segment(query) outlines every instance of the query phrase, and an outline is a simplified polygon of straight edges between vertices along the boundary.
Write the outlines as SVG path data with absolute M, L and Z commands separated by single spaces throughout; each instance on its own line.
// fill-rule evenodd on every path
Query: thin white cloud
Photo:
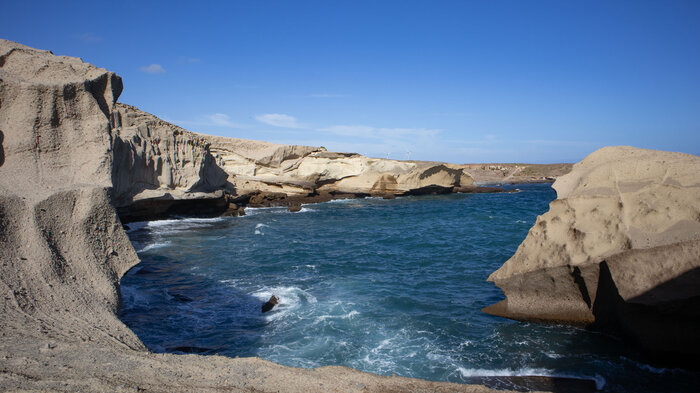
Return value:
M 254 116 L 255 119 L 260 122 L 269 125 L 277 127 L 286 128 L 304 128 L 304 126 L 298 122 L 296 118 L 292 116 L 284 114 L 263 114 Z
M 149 64 L 151 65 L 140 67 L 140 71 L 150 74 L 159 74 L 164 73 L 166 72 L 162 65 L 158 64 Z
M 434 129 L 416 128 L 378 128 L 361 125 L 337 125 L 320 129 L 317 131 L 333 133 L 337 135 L 348 136 L 371 139 L 400 139 L 409 137 L 414 138 L 424 138 L 433 137 L 439 133 L 439 130 Z
M 239 129 L 243 129 L 248 128 L 248 126 L 234 122 L 229 115 L 221 113 L 215 113 L 213 114 L 207 114 L 198 116 L 194 119 L 186 120 L 178 120 L 163 116 L 159 116 L 164 120 L 173 124 L 186 128 L 196 127 L 196 129 L 191 129 L 191 131 L 195 131 L 204 127 L 221 127 Z
M 212 124 L 210 125 L 232 128 L 241 128 L 241 126 L 237 124 L 232 122 L 230 116 L 226 114 L 220 113 L 214 113 L 216 114 L 205 115 L 205 118 Z
M 102 41 L 102 37 L 90 32 L 86 32 L 86 33 L 79 35 L 76 36 L 76 38 L 85 43 L 96 43 Z

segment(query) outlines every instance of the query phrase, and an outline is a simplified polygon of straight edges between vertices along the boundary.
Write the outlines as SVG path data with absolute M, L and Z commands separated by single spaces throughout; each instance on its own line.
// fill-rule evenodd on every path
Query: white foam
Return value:
M 555 353 L 549 353 L 545 352 L 544 355 L 548 357 L 554 359 L 558 359 L 563 357 L 563 355 Z
M 594 376 L 585 376 L 563 373 L 558 373 L 552 370 L 540 368 L 526 368 L 528 367 L 517 369 L 478 369 L 458 367 L 458 370 L 462 376 L 466 378 L 475 377 L 486 377 L 525 376 L 534 376 L 558 378 L 565 378 L 585 380 L 591 380 L 595 382 L 597 390 L 602 390 L 606 383 L 605 378 L 597 374 Z
M 341 315 L 321 315 L 317 317 L 316 318 L 316 322 L 322 322 L 328 319 L 353 319 L 355 316 L 360 314 L 358 311 L 352 310 L 349 313 Z
M 268 225 L 261 223 L 257 223 L 259 224 L 256 224 L 254 232 L 255 235 L 264 235 L 264 232 L 261 230 L 264 228 L 270 227 Z
M 351 202 L 357 200 L 353 198 L 342 198 L 340 199 L 336 199 L 325 202 L 322 203 L 327 203 L 331 204 L 336 203 L 346 203 Z
M 129 233 L 140 230 L 148 225 L 148 221 L 142 221 L 138 222 L 132 222 L 125 225 L 130 229 L 126 230 L 125 229 L 126 233 Z
M 168 240 L 164 242 L 157 242 L 143 245 L 139 244 L 134 244 L 134 248 L 135 248 L 137 253 L 140 253 L 145 252 L 149 250 L 160 248 L 167 246 L 171 244 Z
M 273 320 L 283 319 L 289 312 L 294 312 L 305 304 L 310 303 L 317 303 L 317 299 L 311 294 L 301 288 L 292 286 L 293 287 L 279 287 L 263 288 L 252 293 L 251 296 L 255 297 L 265 302 L 273 295 L 277 296 L 279 301 L 278 306 L 274 308 L 271 312 L 265 314 L 266 318 Z
M 150 228 L 155 228 L 174 225 L 181 226 L 186 226 L 189 224 L 205 224 L 221 222 L 229 218 L 225 217 L 216 217 L 212 218 L 185 218 L 169 219 L 161 220 L 149 221 L 146 226 Z
M 643 363 L 638 362 L 623 356 L 621 358 L 627 361 L 632 363 L 639 368 L 656 374 L 661 374 L 674 371 L 671 369 L 654 367 Z

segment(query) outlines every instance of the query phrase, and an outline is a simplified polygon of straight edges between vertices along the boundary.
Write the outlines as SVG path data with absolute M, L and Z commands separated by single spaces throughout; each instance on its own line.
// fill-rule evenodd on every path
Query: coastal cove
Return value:
M 175 219 L 131 224 L 128 233 L 142 261 L 125 275 L 121 283 L 123 302 L 122 319 L 153 352 L 216 354 L 228 356 L 256 356 L 285 365 L 306 368 L 340 364 L 373 373 L 461 383 L 477 383 L 500 388 L 539 388 L 513 376 L 542 376 L 575 378 L 608 392 L 657 391 L 693 391 L 694 372 L 653 366 L 631 347 L 607 336 L 573 327 L 515 322 L 481 313 L 480 309 L 504 298 L 499 289 L 484 279 L 514 253 L 538 215 L 544 213 L 555 194 L 548 183 L 506 186 L 521 189 L 515 193 L 493 194 L 457 194 L 398 198 L 392 201 L 378 198 L 343 200 L 305 205 L 300 213 L 290 213 L 284 208 L 248 209 L 247 216 L 209 219 Z M 281 304 L 269 314 L 260 315 L 260 306 L 272 293 L 281 297 Z
M 313 146 L 266 142 L 192 132 L 118 100 L 124 86 L 121 76 L 80 60 L 0 39 L 0 360 L 0 391 L 126 392 L 219 391 L 250 392 L 490 392 L 497 388 L 561 392 L 592 391 L 694 391 L 700 350 L 700 157 L 692 154 L 618 146 L 600 147 L 575 164 L 467 164 L 382 158 Z M 260 314 L 260 305 L 274 293 L 281 301 L 270 313 Z M 500 190 L 482 185 L 506 183 Z M 553 185 L 517 183 L 554 181 Z

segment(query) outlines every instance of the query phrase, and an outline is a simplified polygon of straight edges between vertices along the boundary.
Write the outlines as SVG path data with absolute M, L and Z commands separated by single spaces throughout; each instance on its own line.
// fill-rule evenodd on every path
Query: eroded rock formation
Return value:
M 457 192 L 497 192 L 503 190 L 474 187 L 473 177 L 460 166 L 441 163 L 376 159 L 353 153 L 334 153 L 319 147 L 275 144 L 266 142 L 213 136 L 190 132 L 131 106 L 117 103 L 111 116 L 113 151 L 112 181 L 114 185 L 114 202 L 123 221 L 159 218 L 176 214 L 232 214 L 244 203 L 252 206 L 289 205 L 294 203 L 326 201 L 334 197 L 415 195 Z
M 631 337 L 651 351 L 661 353 L 700 354 L 700 344 L 696 337 L 700 327 L 700 195 L 700 157 L 686 154 L 639 149 L 630 147 L 609 147 L 596 151 L 574 166 L 573 171 L 553 183 L 559 197 L 550 204 L 550 210 L 538 218 L 514 256 L 488 278 L 501 288 L 506 296 L 504 301 L 485 309 L 486 312 L 515 319 L 554 321 L 587 325 Z
M 237 359 L 215 356 L 152 354 L 118 318 L 120 308 L 119 281 L 123 274 L 140 261 L 123 230 L 110 199 L 113 184 L 117 195 L 127 200 L 138 197 L 141 192 L 161 192 L 160 188 L 188 193 L 205 192 L 224 179 L 215 172 L 209 177 L 206 142 L 183 139 L 184 131 L 167 135 L 170 126 L 156 123 L 142 127 L 132 124 L 128 106 L 116 109 L 123 116 L 110 125 L 110 116 L 122 88 L 121 79 L 115 74 L 70 57 L 60 57 L 5 40 L 0 42 L 0 391 L 137 392 L 208 391 L 265 392 L 386 391 L 485 392 L 490 390 L 480 386 L 437 383 L 397 377 L 382 377 L 342 367 L 327 367 L 311 370 L 289 368 L 255 358 Z M 113 134 L 121 149 L 117 155 L 112 143 Z M 134 173 L 121 173 L 125 168 Z M 143 166 L 154 170 L 142 171 Z

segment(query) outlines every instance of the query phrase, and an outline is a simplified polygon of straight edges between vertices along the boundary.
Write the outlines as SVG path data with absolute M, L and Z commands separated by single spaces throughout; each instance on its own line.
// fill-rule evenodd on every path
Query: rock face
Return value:
M 159 137 L 169 126 L 156 123 L 134 129 L 129 107 L 116 107 L 122 119 L 113 118 L 111 129 L 109 119 L 122 86 L 119 76 L 74 58 L 60 57 L 5 40 L 0 40 L 0 327 L 0 391 L 132 392 L 211 391 L 257 392 L 384 391 L 489 392 L 482 386 L 447 384 L 392 377 L 382 377 L 342 367 L 327 367 L 311 370 L 289 368 L 255 358 L 234 359 L 217 356 L 154 354 L 148 351 L 135 334 L 119 320 L 120 302 L 119 281 L 124 272 L 140 262 L 111 203 L 112 185 L 123 200 L 138 197 L 143 191 L 165 189 L 205 192 L 222 182 L 215 169 L 210 176 L 206 142 L 182 141 L 183 132 Z
M 541 320 L 581 324 L 625 335 L 635 340 L 648 350 L 659 353 L 700 354 L 700 344 L 696 336 L 700 328 L 700 185 L 700 157 L 686 154 L 646 150 L 629 147 L 609 147 L 596 151 L 574 166 L 571 172 L 553 183 L 559 197 L 550 204 L 550 210 L 538 218 L 514 256 L 487 278 L 503 290 L 506 300 L 483 310 L 493 314 L 521 320 Z
M 122 220 L 126 222 L 146 218 L 161 218 L 176 214 L 191 214 L 195 212 L 201 215 L 219 215 L 228 208 L 224 193 L 235 193 L 234 187 L 228 180 L 228 174 L 219 167 L 210 151 L 210 143 L 206 136 L 187 131 L 128 105 L 116 103 L 110 121 L 112 140 L 112 166 L 113 202 Z
M 111 115 L 111 127 L 113 138 L 113 155 L 112 180 L 114 188 L 114 201 L 117 206 L 127 205 L 141 199 L 157 197 L 170 194 L 180 198 L 189 193 L 211 193 L 217 190 L 226 189 L 233 192 L 233 186 L 227 181 L 228 175 L 218 166 L 210 152 L 210 142 L 205 136 L 194 133 L 163 121 L 132 106 L 117 103 Z
M 229 214 L 240 206 L 234 206 L 226 196 L 239 196 L 252 195 L 251 206 L 262 206 L 266 203 L 288 205 L 294 201 L 317 202 L 332 199 L 334 195 L 352 196 L 386 196 L 485 191 L 473 186 L 474 180 L 462 167 L 443 163 L 375 159 L 352 153 L 334 153 L 318 147 L 276 144 L 265 142 L 205 135 L 190 132 L 131 106 L 117 103 L 111 116 L 112 153 L 114 164 L 112 168 L 113 200 L 123 221 L 159 218 L 175 214 Z

